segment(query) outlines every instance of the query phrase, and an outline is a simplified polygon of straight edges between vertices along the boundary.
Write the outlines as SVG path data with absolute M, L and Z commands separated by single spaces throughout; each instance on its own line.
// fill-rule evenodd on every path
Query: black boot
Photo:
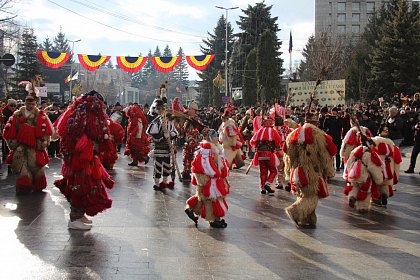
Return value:
M 264 189 L 269 193 L 267 194 L 271 194 L 275 192 L 269 185 L 264 185 Z
M 197 225 L 198 221 L 198 217 L 196 216 L 195 215 L 192 209 L 188 208 L 187 209 L 186 207 L 185 212 L 190 219 L 193 220 L 196 225 Z
M 214 228 L 226 228 L 227 224 L 226 224 L 219 220 L 214 220 L 216 221 L 210 222 L 210 226 Z

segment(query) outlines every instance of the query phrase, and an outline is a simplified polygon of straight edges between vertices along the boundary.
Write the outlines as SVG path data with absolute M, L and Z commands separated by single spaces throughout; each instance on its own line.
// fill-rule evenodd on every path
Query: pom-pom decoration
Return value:
M 210 54 L 210 55 L 188 56 L 185 57 L 188 64 L 195 69 L 201 71 L 205 69 L 211 63 L 215 56 L 214 54 Z
M 70 57 L 70 53 L 65 53 L 53 52 L 47 51 L 37 50 L 37 56 L 40 62 L 44 65 L 50 68 L 56 69 L 62 66 L 67 62 Z
M 134 72 L 140 71 L 147 61 L 147 57 L 137 56 L 139 57 L 121 56 L 117 56 L 116 59 L 117 63 L 120 67 L 122 69 L 127 72 L 133 73 Z
M 152 56 L 151 59 L 151 61 L 154 66 L 158 71 L 163 72 L 168 72 L 172 71 L 175 66 L 178 65 L 181 59 L 181 56 L 167 57 L 160 57 Z
M 89 55 L 80 54 L 78 54 L 79 61 L 81 65 L 85 68 L 90 71 L 94 71 L 98 69 L 101 65 L 107 62 L 110 58 L 110 56 Z

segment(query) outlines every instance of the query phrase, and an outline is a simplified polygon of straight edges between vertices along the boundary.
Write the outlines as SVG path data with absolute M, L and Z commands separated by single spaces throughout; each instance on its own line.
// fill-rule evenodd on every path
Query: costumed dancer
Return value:
M 45 175 L 44 166 L 48 164 L 50 160 L 46 149 L 50 142 L 50 138 L 53 132 L 53 127 L 48 117 L 43 110 L 36 108 L 36 92 L 31 89 L 37 86 L 32 80 L 31 87 L 26 87 L 29 93 L 25 99 L 25 105 L 15 111 L 8 121 L 3 131 L 3 139 L 5 139 L 10 150 L 9 154 L 5 162 L 10 165 L 13 172 L 18 174 L 16 182 L 16 194 L 22 194 L 29 193 L 33 191 L 41 191 L 47 187 L 47 183 Z
M 273 118 L 274 118 L 275 128 L 279 134 L 281 138 L 281 142 L 280 147 L 284 145 L 286 137 L 292 130 L 284 124 L 283 118 L 276 112 L 275 111 Z M 283 182 L 285 178 L 284 173 L 284 159 L 283 161 L 284 154 L 282 150 L 278 150 L 277 152 L 276 150 L 276 156 L 278 157 L 279 161 L 278 165 L 276 166 L 277 170 L 277 182 L 276 189 L 283 189 Z M 272 115 L 271 113 L 270 116 Z
M 184 124 L 185 142 L 183 152 L 183 164 L 182 181 L 186 182 L 191 181 L 191 163 L 194 157 L 194 153 L 203 137 L 205 131 L 205 127 L 198 118 L 197 114 L 199 110 L 197 102 L 191 101 L 188 107 L 187 114 L 187 119 Z
M 118 159 L 117 148 L 116 149 L 117 146 L 122 144 L 123 143 L 124 133 L 124 128 L 119 124 L 115 122 L 110 118 L 108 118 L 107 121 L 109 126 L 110 132 L 109 138 L 113 143 L 114 141 L 114 145 L 110 145 L 110 149 L 105 151 L 105 150 L 100 153 L 100 158 L 103 165 L 106 169 L 113 169 L 113 167 L 115 163 Z
M 112 201 L 109 197 L 106 189 L 111 189 L 114 183 L 105 169 L 102 164 L 99 156 L 102 152 L 110 150 L 114 143 L 109 139 L 110 131 L 104 106 L 103 97 L 95 91 L 92 91 L 79 97 L 69 106 L 68 110 L 64 113 L 57 126 L 57 133 L 61 140 L 61 149 L 64 156 L 62 170 L 63 179 L 55 181 L 55 184 L 65 196 L 70 203 L 70 220 L 67 226 L 71 229 L 84 230 L 90 230 L 92 226 L 92 221 L 87 218 L 85 214 L 93 216 L 111 207 Z
M 154 159 L 154 184 L 153 188 L 156 190 L 161 190 L 167 187 L 174 188 L 174 181 L 167 182 L 168 177 L 171 173 L 172 168 L 171 161 L 173 150 L 171 141 L 176 138 L 178 134 L 174 124 L 166 115 L 165 105 L 163 101 L 159 99 L 155 99 L 150 109 L 156 110 L 152 112 L 158 115 L 147 127 L 146 133 L 152 137 L 153 148 L 149 155 L 150 157 Z
M 388 202 L 388 198 L 393 196 L 394 193 L 393 186 L 398 183 L 399 175 L 400 165 L 402 161 L 402 157 L 399 149 L 394 143 L 391 139 L 377 136 L 372 138 L 372 139 L 375 144 L 375 149 L 381 159 L 383 163 L 382 169 L 384 177 L 383 183 L 379 185 L 380 198 L 373 200 L 376 204 L 386 206 Z
M 229 165 L 225 157 L 217 135 L 217 131 L 211 129 L 208 134 L 207 138 L 199 144 L 199 148 L 192 163 L 193 178 L 192 183 L 196 188 L 196 194 L 188 199 L 186 203 L 186 207 L 185 211 L 189 218 L 193 220 L 197 224 L 199 216 L 209 222 L 211 227 L 218 228 L 226 228 L 227 224 L 223 218 L 226 214 L 228 207 L 227 203 L 225 199 L 230 190 L 230 186 L 227 180 Z
M 167 102 L 167 82 L 166 82 L 162 84 L 161 84 L 159 88 L 157 99 L 159 99 L 163 101 L 165 105 Z
M 282 141 L 281 136 L 273 126 L 275 122 L 270 117 L 266 117 L 262 122 L 262 126 L 253 136 L 250 141 L 250 145 L 256 147 L 256 152 L 252 164 L 256 166 L 259 165 L 260 175 L 260 184 L 261 194 L 266 194 L 267 192 L 271 194 L 275 192 L 272 188 L 272 186 L 277 174 L 277 167 L 276 167 L 279 163 L 279 159 L 275 152 L 280 150 L 280 145 Z
M 297 200 L 291 205 L 285 209 L 286 215 L 299 227 L 308 228 L 312 228 L 316 227 L 317 217 L 315 212 L 319 198 L 324 198 L 328 196 L 327 179 L 335 176 L 335 171 L 333 165 L 333 156 L 337 153 L 337 149 L 332 140 L 333 139 L 316 126 L 318 122 L 318 115 L 314 112 L 306 114 L 306 123 L 289 134 L 283 147 L 283 151 L 288 155 L 285 158 L 285 167 L 286 177 L 289 178 L 293 193 L 297 196 Z
M 253 121 L 252 112 L 249 108 L 246 112 L 245 116 L 241 119 L 241 124 L 240 122 L 239 130 L 245 142 L 242 149 L 244 154 L 247 153 L 249 158 L 253 158 L 253 153 L 254 153 L 253 149 L 254 148 L 249 145 L 250 138 L 251 140 L 253 133 Z
M 243 139 L 241 134 L 238 130 L 235 122 L 230 116 L 230 112 L 227 108 L 222 117 L 222 124 L 220 128 L 220 138 L 225 156 L 228 161 L 230 169 L 232 169 L 234 164 L 238 170 L 240 168 L 245 165 L 244 160 L 246 158 L 243 154 L 241 147 L 242 147 L 245 141 Z
M 340 152 L 340 156 L 345 164 L 346 164 L 350 155 L 351 151 L 357 147 L 362 144 L 362 137 L 361 133 L 367 138 L 372 138 L 373 136 L 369 129 L 367 127 L 361 126 L 356 126 L 356 125 L 352 119 L 350 119 L 350 123 L 352 127 L 346 134 L 342 141 Z
M 149 160 L 148 154 L 150 151 L 150 143 L 148 137 L 146 133 L 146 129 L 148 124 L 147 120 L 140 107 L 135 105 L 131 105 L 127 110 L 126 114 L 129 120 L 129 124 L 127 128 L 127 134 L 126 147 L 124 153 L 125 155 L 129 155 L 132 159 L 132 162 L 127 165 L 132 166 L 137 166 L 139 162 L 145 162 L 146 165 Z
M 349 184 L 345 187 L 344 191 L 345 195 L 348 195 L 349 206 L 356 209 L 360 213 L 367 213 L 371 204 L 371 199 L 378 199 L 380 196 L 378 185 L 383 184 L 383 176 L 382 169 L 383 163 L 379 156 L 374 149 L 370 149 L 369 147 L 360 145 L 351 152 L 346 165 L 343 177 Z

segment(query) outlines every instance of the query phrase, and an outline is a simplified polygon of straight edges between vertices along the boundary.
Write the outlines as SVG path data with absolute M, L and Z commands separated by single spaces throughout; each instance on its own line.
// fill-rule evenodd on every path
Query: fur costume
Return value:
M 108 151 L 115 145 L 110 139 L 110 129 L 107 120 L 108 117 L 104 111 L 104 103 L 95 95 L 88 94 L 97 94 L 95 91 L 77 98 L 69 107 L 60 120 L 57 127 L 57 133 L 61 139 L 61 143 L 62 151 L 64 156 L 62 170 L 63 179 L 55 181 L 55 184 L 65 196 L 71 205 L 70 220 L 74 221 L 83 217 L 84 213 L 93 216 L 111 207 L 112 201 L 109 197 L 106 189 L 111 189 L 114 183 L 100 161 L 99 155 L 104 152 Z
M 230 167 L 232 167 L 232 164 L 235 163 L 237 168 L 241 168 L 244 164 L 244 160 L 243 153 L 241 148 L 244 143 L 244 141 L 241 134 L 238 130 L 234 120 L 230 118 L 223 122 L 220 129 L 220 140 L 222 144 L 223 150 L 227 160 L 228 160 Z
M 297 200 L 290 206 L 285 209 L 288 216 L 295 222 L 297 226 L 307 227 L 315 227 L 317 220 L 315 212 L 319 198 L 324 198 L 328 196 L 327 179 L 335 176 L 335 171 L 333 165 L 333 156 L 337 153 L 337 149 L 330 136 L 326 134 L 320 129 L 312 124 L 306 123 L 289 134 L 283 147 L 283 150 L 287 156 L 285 156 L 285 171 L 290 181 L 293 193 L 297 196 Z
M 49 163 L 49 158 L 46 149 L 50 142 L 50 137 L 53 132 L 53 128 L 49 119 L 42 109 L 40 110 L 35 107 L 30 112 L 26 110 L 26 106 L 22 106 L 19 110 L 15 111 L 8 121 L 3 132 L 3 137 L 7 142 L 10 152 L 6 160 L 7 163 L 11 165 L 13 172 L 17 173 L 18 177 L 16 181 L 16 191 L 39 191 L 47 187 L 47 182 L 45 177 L 44 166 Z
M 129 124 L 127 128 L 127 135 L 126 146 L 124 154 L 129 155 L 132 159 L 140 162 L 144 162 L 148 158 L 148 154 L 150 151 L 150 142 L 146 133 L 146 129 L 148 124 L 147 120 L 140 107 L 136 106 L 130 106 L 126 114 L 129 119 Z
M 371 198 L 376 199 L 380 196 L 378 185 L 383 184 L 383 178 L 382 167 L 384 164 L 374 149 L 368 150 L 370 148 L 360 145 L 351 152 L 347 164 L 346 168 L 343 174 L 343 178 L 349 183 L 344 190 L 345 195 L 349 195 L 349 203 L 350 207 L 355 207 L 357 211 L 364 213 L 369 210 Z
M 280 151 L 282 139 L 281 135 L 277 131 L 272 125 L 271 120 L 269 124 L 264 124 L 253 136 L 250 141 L 250 145 L 256 147 L 256 152 L 252 164 L 260 167 L 260 188 L 263 189 L 266 185 L 270 188 L 277 174 L 277 166 L 279 165 Z
M 400 151 L 398 147 L 394 145 L 394 143 L 391 139 L 378 136 L 372 138 L 376 146 L 375 150 L 383 162 L 382 170 L 384 175 L 384 179 L 383 183 L 379 185 L 379 189 L 381 196 L 381 204 L 386 205 L 387 203 L 387 198 L 393 196 L 393 185 L 398 184 L 400 166 L 402 159 Z
M 107 121 L 110 129 L 110 137 L 109 139 L 114 142 L 114 145 L 110 146 L 110 150 L 100 152 L 100 158 L 102 163 L 104 167 L 108 169 L 112 169 L 114 165 L 118 158 L 117 149 L 116 150 L 116 145 L 121 145 L 123 142 L 124 134 L 124 130 L 122 126 L 116 122 L 115 122 L 110 118 L 109 117 Z
M 225 199 L 230 191 L 230 186 L 227 180 L 229 164 L 224 156 L 222 148 L 219 144 L 214 144 L 206 141 L 199 143 L 199 148 L 192 163 L 192 170 L 193 176 L 192 183 L 196 188 L 196 194 L 187 200 L 187 208 L 192 209 L 195 214 L 200 216 L 207 221 L 212 222 L 219 218 L 224 217 L 228 209 L 227 203 Z
M 201 134 L 199 129 L 202 128 L 187 120 L 184 124 L 185 142 L 183 152 L 183 166 L 182 179 L 188 181 L 190 180 L 191 166 L 194 157 L 194 153 L 197 149 L 198 145 L 203 138 L 203 135 Z M 200 123 L 197 117 L 193 119 L 198 122 L 196 123 Z
M 362 142 L 360 132 L 356 126 L 354 126 L 348 131 L 343 139 L 341 146 L 340 152 L 340 156 L 343 160 L 344 164 L 345 163 L 347 162 L 351 152 L 353 149 L 362 144 Z M 361 126 L 360 127 L 363 133 L 366 137 L 370 138 L 373 136 L 369 129 L 365 127 Z

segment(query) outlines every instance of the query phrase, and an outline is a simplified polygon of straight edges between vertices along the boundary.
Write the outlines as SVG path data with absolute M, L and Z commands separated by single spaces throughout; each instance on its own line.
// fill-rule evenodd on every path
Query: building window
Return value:
M 352 33 L 360 33 L 360 25 L 352 25 Z
M 337 5 L 337 11 L 341 12 L 346 11 L 346 2 L 338 2 Z
M 358 22 L 356 23 L 360 22 L 360 14 L 356 13 L 358 14 L 353 13 L 352 16 L 352 22 Z
M 360 11 L 360 2 L 352 2 L 352 10 L 355 11 Z
M 373 12 L 375 9 L 375 2 L 367 2 L 366 4 L 366 8 L 368 13 L 371 12 Z
M 345 23 L 346 21 L 346 14 L 337 14 L 337 21 L 340 23 Z
M 337 28 L 338 33 L 345 33 L 346 31 L 345 25 L 338 25 Z
M 329 11 L 331 14 L 332 10 L 332 2 L 329 2 Z

